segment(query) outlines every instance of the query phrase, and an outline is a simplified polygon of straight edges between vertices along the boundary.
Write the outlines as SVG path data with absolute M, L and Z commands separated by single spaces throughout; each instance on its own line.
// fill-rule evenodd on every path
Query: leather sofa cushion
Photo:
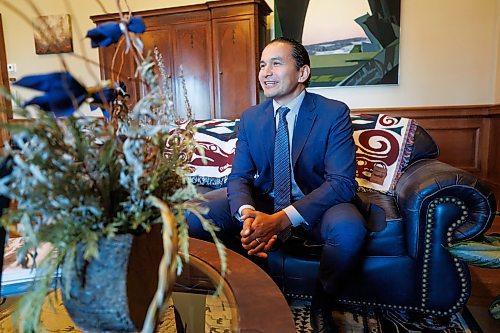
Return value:
M 404 226 L 394 197 L 377 192 L 362 192 L 358 194 L 360 198 L 365 204 L 370 203 L 376 205 L 385 210 L 386 218 L 386 225 L 383 230 L 374 232 L 369 232 L 366 241 L 365 256 L 407 256 L 404 234 Z M 283 250 L 287 255 L 301 260 L 310 261 L 316 261 L 320 259 L 322 245 L 304 238 L 300 235 L 294 234 L 284 245 Z
M 383 230 L 374 232 L 369 232 L 366 243 L 366 252 L 368 256 L 401 256 L 407 254 L 404 235 L 404 225 L 398 209 L 395 197 L 376 192 L 361 192 L 357 194 L 363 202 L 375 204 L 385 210 L 387 226 Z

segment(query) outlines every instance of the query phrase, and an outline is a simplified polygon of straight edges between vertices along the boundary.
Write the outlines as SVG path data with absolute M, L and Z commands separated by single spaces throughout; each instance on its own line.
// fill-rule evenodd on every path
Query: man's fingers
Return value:
M 254 238 L 256 239 L 250 238 L 242 238 L 241 241 L 242 243 L 242 247 L 246 250 L 251 250 L 261 246 L 260 249 L 263 249 L 266 243 L 265 241 L 264 241 L 260 238 Z
M 253 219 L 249 218 L 245 218 L 247 219 L 244 219 L 242 230 L 241 229 L 240 235 L 243 237 L 248 237 L 251 233 L 251 225 L 253 221 Z
M 245 237 L 241 238 L 241 241 L 243 248 L 248 249 L 246 250 L 251 249 L 257 247 L 262 241 L 261 242 L 260 238 L 258 242 L 253 236 L 251 237 Z
M 254 256 L 266 259 L 268 256 L 269 255 L 265 252 L 257 252 L 259 253 L 255 253 Z
M 242 237 L 241 240 L 241 242 L 243 246 L 247 245 L 247 246 L 251 243 L 252 239 L 251 241 L 248 237 Z
M 253 212 L 248 212 L 242 215 L 241 218 L 241 219 L 245 220 L 243 219 L 251 218 L 255 218 L 257 214 L 256 213 L 252 211 Z
M 252 240 L 251 241 L 249 237 L 245 240 L 249 243 L 247 244 L 242 241 L 242 245 L 247 251 L 248 249 L 248 255 L 253 255 L 264 259 L 268 257 L 267 251 L 269 251 L 275 243 L 277 240 L 277 235 L 273 235 L 269 240 L 265 241 L 261 238 L 256 238 Z
M 267 243 L 261 242 L 257 242 L 257 239 L 256 241 L 257 245 L 248 251 L 249 256 L 250 255 L 253 255 L 259 252 L 261 252 L 263 251 L 266 244 Z
M 242 246 L 245 250 L 249 250 L 253 248 L 255 246 L 252 246 L 252 242 L 248 243 L 243 243 L 242 241 Z
M 266 252 L 270 250 L 273 246 L 277 240 L 277 235 L 274 235 L 266 244 L 264 248 L 264 252 L 265 250 Z
M 248 237 L 242 237 L 241 239 L 241 243 L 245 245 L 249 245 L 253 242 L 255 242 L 255 237 L 256 236 L 252 235 Z

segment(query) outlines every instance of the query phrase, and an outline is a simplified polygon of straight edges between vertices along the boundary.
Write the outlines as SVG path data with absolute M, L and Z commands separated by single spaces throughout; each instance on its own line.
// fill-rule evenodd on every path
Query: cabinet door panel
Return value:
M 208 22 L 197 22 L 193 23 L 180 25 L 175 25 L 175 37 L 173 63 L 173 70 L 175 82 L 175 104 L 177 108 L 183 116 L 187 114 L 187 109 L 185 103 L 185 93 L 186 93 L 195 119 L 208 119 L 213 118 L 214 114 L 212 67 L 212 55 L 210 27 Z M 183 79 L 185 83 L 186 89 L 183 89 Z
M 162 78 L 159 67 L 154 66 L 154 71 L 161 79 L 162 84 L 164 79 L 168 80 L 167 84 L 172 86 L 172 52 L 170 30 L 166 29 L 166 28 L 161 30 L 156 30 L 146 31 L 142 36 L 142 40 L 144 45 L 144 49 L 151 53 L 151 57 L 155 58 L 154 50 L 157 48 L 162 60 L 164 67 L 166 78 Z M 141 91 L 141 95 L 144 95 L 145 91 Z M 144 85 L 141 84 L 141 88 L 144 89 Z M 175 86 L 171 88 L 175 91 Z
M 215 72 L 216 78 L 216 99 L 217 107 L 216 116 L 223 118 L 237 118 L 248 107 L 256 103 L 256 77 L 257 73 L 256 50 L 254 39 L 254 35 L 252 27 L 253 21 L 251 16 L 242 16 L 237 18 L 228 18 L 214 20 L 213 26 L 214 36 L 214 45 L 217 45 L 216 52 Z
M 130 95 L 130 101 L 134 102 L 138 99 L 140 88 L 140 83 L 134 76 L 136 66 L 133 59 L 132 52 L 125 53 L 125 40 L 122 38 L 119 43 L 111 45 L 107 47 L 99 49 L 100 62 L 101 66 L 101 79 L 106 80 L 111 80 L 114 82 L 123 81 L 127 87 L 127 91 Z
M 162 58 L 167 76 L 171 79 L 172 73 L 171 69 L 172 65 L 172 55 L 171 38 L 169 30 L 153 30 L 151 31 L 146 31 L 142 36 L 142 40 L 144 45 L 144 49 L 151 52 L 151 57 L 155 57 L 154 53 L 154 49 L 157 48 Z

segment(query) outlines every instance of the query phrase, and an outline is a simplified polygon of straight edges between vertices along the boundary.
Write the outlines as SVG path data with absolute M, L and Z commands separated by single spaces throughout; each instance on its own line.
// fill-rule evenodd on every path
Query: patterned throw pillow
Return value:
M 416 122 L 412 119 L 400 117 L 394 117 L 383 114 L 359 114 L 351 116 L 354 129 L 354 139 L 357 147 L 356 154 L 356 179 L 360 186 L 360 191 L 373 190 L 389 194 L 393 194 L 397 180 L 400 178 L 403 169 L 408 163 L 413 147 Z
M 195 135 L 195 139 L 200 146 L 204 149 L 204 158 L 201 152 L 195 152 L 191 159 L 190 166 L 193 171 L 189 176 L 194 184 L 198 185 L 209 186 L 213 188 L 219 188 L 226 185 L 227 178 L 231 170 L 237 139 L 237 132 L 239 120 L 215 119 L 209 120 L 195 120 L 195 127 L 198 129 Z

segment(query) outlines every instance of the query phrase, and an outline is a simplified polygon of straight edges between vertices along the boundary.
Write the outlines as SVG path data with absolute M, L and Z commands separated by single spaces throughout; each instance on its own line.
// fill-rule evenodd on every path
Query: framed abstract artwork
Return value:
M 52 54 L 73 52 L 72 33 L 70 15 L 68 14 L 64 14 L 62 15 L 57 15 L 41 16 L 33 19 L 34 37 L 36 54 L 42 55 L 43 54 Z
M 399 51 L 400 29 L 400 12 L 401 0 L 275 0 L 275 37 L 283 36 L 293 38 L 302 42 L 308 51 L 311 59 L 311 87 L 357 86 L 364 85 L 399 84 Z

